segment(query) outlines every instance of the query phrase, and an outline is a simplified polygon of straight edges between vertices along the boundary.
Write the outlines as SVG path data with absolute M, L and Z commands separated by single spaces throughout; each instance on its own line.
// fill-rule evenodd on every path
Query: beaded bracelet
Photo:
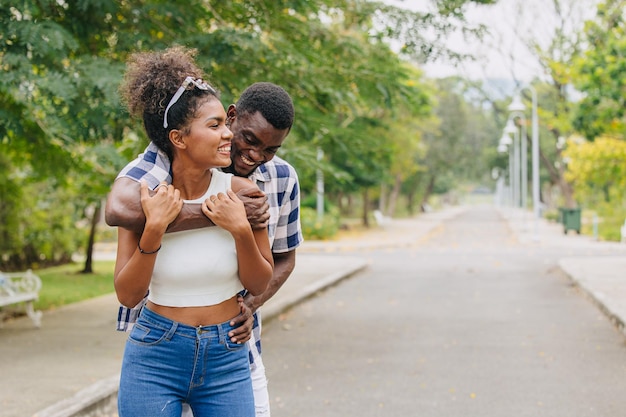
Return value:
M 159 246 L 156 250 L 152 251 L 147 251 L 143 250 L 138 241 L 138 248 L 141 254 L 154 254 L 158 252 L 161 248 L 161 245 L 159 245 Z

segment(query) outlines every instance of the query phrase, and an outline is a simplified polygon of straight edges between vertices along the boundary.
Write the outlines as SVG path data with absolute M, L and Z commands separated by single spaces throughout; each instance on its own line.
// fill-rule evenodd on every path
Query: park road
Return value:
M 496 208 L 477 205 L 449 220 L 410 247 L 357 251 L 370 260 L 369 268 L 302 303 L 263 328 L 263 355 L 268 375 L 273 417 L 343 417 L 394 416 L 445 417 L 592 417 L 623 417 L 626 413 L 626 346 L 624 337 L 598 308 L 557 267 L 558 258 L 594 255 L 592 248 L 535 247 L 519 244 Z

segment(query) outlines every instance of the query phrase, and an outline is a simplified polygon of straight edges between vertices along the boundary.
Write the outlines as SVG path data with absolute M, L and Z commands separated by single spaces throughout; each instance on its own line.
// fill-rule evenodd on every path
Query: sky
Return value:
M 489 29 L 489 33 L 482 42 L 467 43 L 459 34 L 450 37 L 447 45 L 458 51 L 466 51 L 477 56 L 476 62 L 462 64 L 459 68 L 443 62 L 430 63 L 423 67 L 427 76 L 436 77 L 459 75 L 472 79 L 501 78 L 527 82 L 536 77 L 542 77 L 542 71 L 537 61 L 525 45 L 525 40 L 534 39 L 545 47 L 552 38 L 557 22 L 552 0 L 499 0 L 493 5 L 468 5 L 465 14 L 468 22 L 485 24 Z M 572 32 L 581 26 L 584 20 L 593 17 L 597 0 L 561 0 L 561 5 L 569 12 L 566 24 Z M 430 2 L 426 0 L 387 0 L 386 3 L 414 10 L 424 11 Z

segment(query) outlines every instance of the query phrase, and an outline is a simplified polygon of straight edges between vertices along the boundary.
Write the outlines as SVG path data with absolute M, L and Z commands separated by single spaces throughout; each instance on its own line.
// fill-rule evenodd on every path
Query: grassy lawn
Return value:
M 35 304 L 36 309 L 47 310 L 109 293 L 114 292 L 113 281 L 114 261 L 97 261 L 93 263 L 94 273 L 88 274 L 81 274 L 80 271 L 84 268 L 84 263 L 77 263 L 37 270 L 32 271 L 42 279 L 42 287 L 39 295 L 39 299 Z

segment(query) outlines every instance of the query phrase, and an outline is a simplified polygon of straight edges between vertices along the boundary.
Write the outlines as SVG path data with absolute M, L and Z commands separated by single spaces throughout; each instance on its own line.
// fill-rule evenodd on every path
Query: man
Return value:
M 299 216 L 299 186 L 297 174 L 292 166 L 275 155 L 290 131 L 293 123 L 294 113 L 293 103 L 284 89 L 272 83 L 255 83 L 244 91 L 237 103 L 228 107 L 227 116 L 233 135 L 231 149 L 232 165 L 224 171 L 253 180 L 266 195 L 269 208 L 268 232 L 274 260 L 273 276 L 265 292 L 258 296 L 245 295 L 244 301 L 254 315 L 254 325 L 249 343 L 251 368 L 257 416 L 270 416 L 269 399 L 264 367 L 261 358 L 261 347 L 260 338 L 261 324 L 259 308 L 279 290 L 295 267 L 295 249 L 303 242 Z M 140 180 L 146 180 L 152 188 L 157 187 L 160 181 L 171 182 L 169 161 L 163 153 L 159 153 L 154 145 L 150 144 L 144 153 L 122 170 L 114 184 L 108 199 L 105 214 L 108 225 L 125 227 L 134 230 L 141 230 L 145 221 L 139 200 Z M 201 213 L 200 208 L 186 205 L 173 226 L 168 231 L 210 226 L 210 221 Z M 132 323 L 139 307 L 135 311 L 121 307 L 119 318 L 118 330 L 128 330 L 128 322 Z M 266 218 L 257 213 L 257 224 L 265 225 Z M 231 337 L 248 337 L 243 329 L 239 334 L 230 334 Z M 235 324 L 245 321 L 246 316 L 235 318 Z M 264 203 L 257 201 L 257 208 Z

